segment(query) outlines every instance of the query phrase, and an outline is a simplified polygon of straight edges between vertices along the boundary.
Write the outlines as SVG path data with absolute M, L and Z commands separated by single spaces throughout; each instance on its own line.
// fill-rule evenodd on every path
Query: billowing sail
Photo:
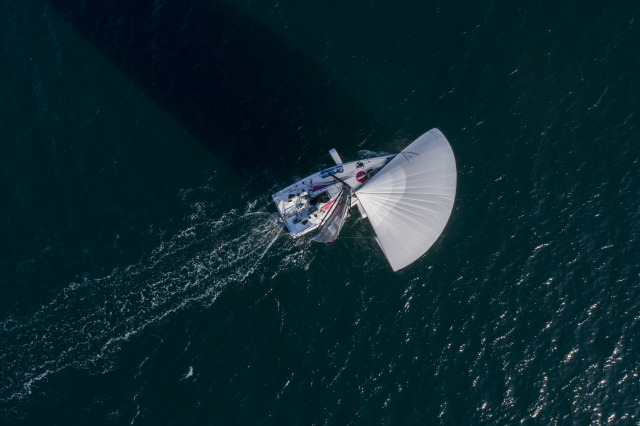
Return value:
M 323 243 L 329 243 L 334 241 L 338 236 L 347 216 L 347 213 L 351 203 L 351 188 L 344 186 L 337 198 L 336 204 L 329 216 L 321 223 L 312 237 L 312 240 Z
M 356 192 L 356 197 L 363 207 L 376 234 L 376 239 L 394 271 L 401 269 L 415 261 L 427 251 L 443 231 L 452 211 L 455 196 L 457 180 L 454 154 L 447 140 L 440 130 L 432 129 L 413 142 L 392 160 L 366 184 Z

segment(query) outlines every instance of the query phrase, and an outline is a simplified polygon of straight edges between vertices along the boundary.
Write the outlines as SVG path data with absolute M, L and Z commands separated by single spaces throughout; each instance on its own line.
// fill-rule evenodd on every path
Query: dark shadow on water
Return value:
M 282 166 L 296 160 L 303 154 L 310 156 L 325 155 L 329 147 L 350 145 L 364 136 L 360 133 L 370 125 L 365 113 L 346 97 L 344 91 L 318 66 L 278 36 L 242 11 L 222 1 L 216 0 L 157 1 L 145 0 L 50 0 L 50 4 L 81 33 L 195 136 L 234 168 L 251 174 L 265 172 L 281 177 Z

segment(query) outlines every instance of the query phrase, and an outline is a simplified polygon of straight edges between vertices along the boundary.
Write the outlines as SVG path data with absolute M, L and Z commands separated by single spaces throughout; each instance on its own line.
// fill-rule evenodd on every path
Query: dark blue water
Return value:
M 347 4 L 198 0 L 170 3 L 163 0 L 121 1 L 39 0 L 1 3 L 0 202 L 0 423 L 7 424 L 484 424 L 638 424 L 640 420 L 640 200 L 640 58 L 638 54 L 640 7 L 635 1 L 598 6 L 581 2 L 526 5 L 495 1 L 467 4 L 351 2 Z M 397 274 L 390 271 L 366 221 L 352 213 L 339 241 L 327 246 L 289 238 L 275 222 L 270 194 L 331 163 L 326 151 L 334 146 L 346 161 L 371 153 L 397 152 L 431 127 L 439 127 L 452 143 L 458 166 L 458 190 L 453 214 L 442 236 L 423 258 Z

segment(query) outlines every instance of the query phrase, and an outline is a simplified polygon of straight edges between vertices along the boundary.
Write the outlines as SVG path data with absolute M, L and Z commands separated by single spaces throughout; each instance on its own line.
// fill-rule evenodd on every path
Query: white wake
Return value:
M 106 276 L 70 283 L 32 316 L 27 318 L 9 317 L 0 322 L 0 401 L 6 402 L 27 397 L 42 379 L 70 367 L 75 367 L 97 373 L 113 368 L 113 354 L 117 353 L 123 343 L 133 338 L 148 327 L 168 319 L 172 314 L 189 307 L 205 308 L 213 303 L 221 292 L 230 284 L 242 282 L 257 270 L 266 256 L 281 263 L 304 252 L 304 244 L 285 238 L 275 218 L 269 212 L 251 211 L 251 204 L 245 213 L 232 211 L 215 220 L 203 218 L 201 214 L 187 228 L 166 239 L 138 263 L 115 269 Z M 278 250 L 268 251 L 279 240 Z

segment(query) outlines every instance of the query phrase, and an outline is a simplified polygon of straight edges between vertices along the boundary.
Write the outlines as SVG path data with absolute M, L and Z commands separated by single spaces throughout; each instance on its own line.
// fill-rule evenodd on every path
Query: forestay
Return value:
M 443 231 L 452 211 L 457 183 L 455 158 L 450 145 L 440 130 L 432 129 L 413 142 L 398 155 L 366 184 L 356 192 L 356 197 L 363 207 L 376 234 L 376 239 L 394 271 L 401 269 L 415 261 L 429 249 Z

